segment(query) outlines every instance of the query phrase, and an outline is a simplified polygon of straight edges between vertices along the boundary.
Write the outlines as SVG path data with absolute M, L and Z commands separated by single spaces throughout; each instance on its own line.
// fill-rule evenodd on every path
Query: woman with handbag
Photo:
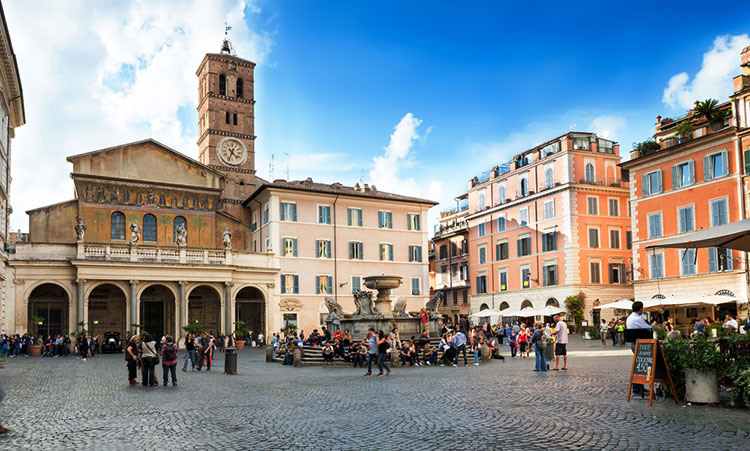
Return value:
M 142 375 L 142 386 L 156 386 L 157 384 L 154 375 L 155 366 L 159 363 L 158 356 L 156 352 L 156 343 L 150 334 L 144 333 L 139 347 L 139 351 L 141 355 Z
M 136 384 L 138 361 L 138 356 L 137 337 L 133 336 L 128 343 L 126 348 L 125 355 L 127 363 L 129 385 L 134 385 Z

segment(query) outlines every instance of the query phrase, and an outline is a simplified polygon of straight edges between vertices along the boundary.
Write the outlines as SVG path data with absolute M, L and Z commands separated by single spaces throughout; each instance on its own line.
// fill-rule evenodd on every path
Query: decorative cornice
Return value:
M 198 139 L 197 144 L 204 140 L 207 135 L 211 134 L 219 136 L 232 137 L 242 139 L 255 140 L 257 136 L 249 134 L 235 132 L 231 132 L 214 129 L 209 128 L 204 131 Z
M 243 200 L 233 199 L 221 199 L 219 200 L 223 203 L 230 204 L 234 204 L 241 205 L 243 202 Z
M 226 166 L 210 164 L 209 166 L 215 169 L 222 171 L 231 172 L 235 172 L 251 174 L 255 174 L 257 172 L 253 169 L 246 169 L 239 167 L 230 166 Z

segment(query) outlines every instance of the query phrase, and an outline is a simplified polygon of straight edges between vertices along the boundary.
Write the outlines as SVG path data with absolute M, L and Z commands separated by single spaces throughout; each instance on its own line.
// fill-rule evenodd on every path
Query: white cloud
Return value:
M 167 1 L 101 3 L 71 0 L 64 2 L 47 1 L 36 3 L 32 9 L 24 2 L 10 2 L 4 6 L 23 84 L 27 124 L 17 129 L 13 149 L 11 202 L 15 211 L 11 218 L 12 228 L 27 228 L 25 210 L 72 198 L 73 191 L 68 174 L 71 169 L 64 156 L 151 137 L 193 157 L 197 157 L 197 84 L 195 72 L 204 53 L 219 51 L 226 21 L 233 27 L 230 36 L 237 53 L 260 64 L 266 59 L 273 45 L 272 34 L 249 28 L 259 9 L 248 1 L 236 0 L 205 1 L 193 0 L 176 3 Z
M 617 139 L 621 131 L 627 128 L 627 122 L 625 118 L 621 116 L 611 115 L 603 115 L 597 117 L 592 120 L 589 126 L 590 130 L 599 136 L 606 139 Z
M 377 156 L 373 158 L 374 168 L 369 172 L 370 183 L 375 184 L 380 190 L 407 195 L 421 195 L 416 182 L 414 178 L 401 178 L 401 170 L 413 166 L 414 162 L 410 151 L 415 141 L 419 140 L 420 136 L 417 130 L 422 122 L 411 113 L 407 113 L 396 126 L 383 156 Z
M 710 50 L 704 54 L 701 68 L 691 81 L 688 73 L 682 72 L 671 77 L 663 93 L 662 102 L 671 109 L 690 109 L 696 100 L 703 100 L 709 98 L 715 98 L 723 102 L 732 92 L 732 78 L 739 73 L 740 53 L 742 49 L 750 44 L 750 37 L 746 34 L 733 36 L 729 35 L 716 37 Z

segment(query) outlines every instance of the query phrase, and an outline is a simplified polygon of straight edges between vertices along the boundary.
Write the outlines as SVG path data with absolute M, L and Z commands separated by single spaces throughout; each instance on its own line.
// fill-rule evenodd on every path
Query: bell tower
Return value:
M 200 162 L 225 173 L 226 177 L 223 191 L 221 195 L 222 209 L 238 218 L 243 218 L 245 213 L 241 204 L 256 188 L 254 149 L 254 73 L 255 63 L 238 57 L 233 52 L 230 41 L 225 38 L 220 53 L 210 53 L 205 55 L 196 73 L 198 80 L 199 137 L 198 142 Z

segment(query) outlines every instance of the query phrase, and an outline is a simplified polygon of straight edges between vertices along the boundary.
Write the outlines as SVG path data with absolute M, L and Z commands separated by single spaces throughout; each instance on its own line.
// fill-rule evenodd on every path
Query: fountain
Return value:
M 372 291 L 355 290 L 353 294 L 356 311 L 351 315 L 345 314 L 340 320 L 342 330 L 348 329 L 356 341 L 366 334 L 370 327 L 378 330 L 389 331 L 394 327 L 398 327 L 401 339 L 421 335 L 421 319 L 420 315 L 412 316 L 406 311 L 406 298 L 402 296 L 391 299 L 390 290 L 397 288 L 402 284 L 402 277 L 389 275 L 363 277 L 365 287 L 377 291 L 377 295 L 373 301 Z M 430 314 L 430 318 L 428 331 L 431 337 L 439 336 L 441 325 L 440 315 L 436 311 L 437 305 L 443 294 L 439 292 L 424 306 Z M 343 308 L 336 302 L 334 298 L 329 296 L 325 301 L 330 314 L 335 307 L 343 314 Z M 333 326 L 330 317 L 326 321 L 326 325 L 330 330 Z

